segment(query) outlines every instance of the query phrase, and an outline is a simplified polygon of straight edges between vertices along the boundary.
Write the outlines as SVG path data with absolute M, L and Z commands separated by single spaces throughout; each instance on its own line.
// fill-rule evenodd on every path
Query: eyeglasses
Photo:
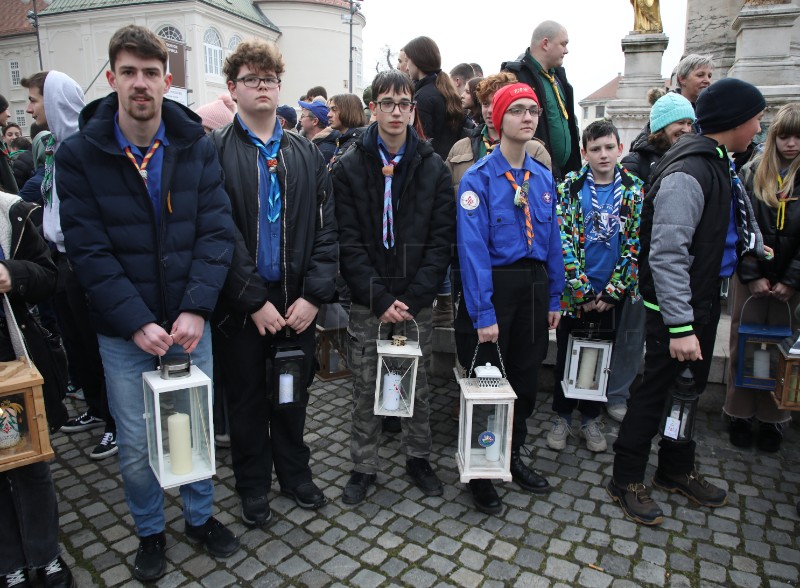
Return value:
M 267 77 L 260 77 L 253 75 L 248 75 L 236 79 L 235 82 L 240 82 L 245 86 L 251 88 L 258 88 L 261 84 L 263 82 L 268 90 L 278 88 L 281 82 L 281 78 Z
M 381 111 L 385 113 L 393 113 L 396 107 L 399 108 L 400 113 L 407 113 L 411 112 L 415 105 L 415 102 L 410 101 L 406 101 L 396 102 L 389 100 L 385 100 L 378 102 Z
M 520 107 L 512 107 L 507 109 L 506 112 L 508 114 L 515 117 L 521 117 L 525 112 L 529 113 L 533 117 L 538 117 L 540 112 L 539 108 L 535 106 L 532 106 L 528 108 Z

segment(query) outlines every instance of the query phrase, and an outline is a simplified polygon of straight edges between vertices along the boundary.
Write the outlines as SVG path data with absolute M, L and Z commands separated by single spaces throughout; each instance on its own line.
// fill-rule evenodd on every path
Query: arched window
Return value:
M 205 63 L 205 73 L 211 75 L 222 76 L 222 62 L 223 58 L 222 41 L 220 35 L 212 28 L 208 28 L 204 35 Z
M 161 28 L 156 32 L 157 36 L 165 40 L 173 41 L 178 42 L 183 42 L 184 40 L 182 33 L 176 28 L 170 25 L 168 25 Z
M 238 35 L 233 35 L 229 40 L 227 48 L 229 52 L 235 51 L 238 46 L 242 41 L 242 38 Z

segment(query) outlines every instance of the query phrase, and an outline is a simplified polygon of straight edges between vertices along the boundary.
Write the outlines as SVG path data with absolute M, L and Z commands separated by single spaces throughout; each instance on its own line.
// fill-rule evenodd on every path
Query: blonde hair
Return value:
M 781 107 L 768 131 L 762 154 L 755 172 L 753 183 L 755 196 L 772 208 L 777 208 L 779 204 L 778 193 L 785 198 L 794 192 L 795 177 L 800 167 L 800 155 L 796 156 L 790 164 L 782 184 L 779 189 L 779 176 L 781 168 L 780 154 L 777 148 L 776 140 L 780 137 L 791 136 L 800 136 L 800 103 L 791 103 Z

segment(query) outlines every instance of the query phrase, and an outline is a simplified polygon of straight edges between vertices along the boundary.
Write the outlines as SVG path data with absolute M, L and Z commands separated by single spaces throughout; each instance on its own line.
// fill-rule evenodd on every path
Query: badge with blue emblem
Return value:
M 478 437 L 478 443 L 480 446 L 485 448 L 490 447 L 495 443 L 496 437 L 494 433 L 490 431 L 485 431 L 480 433 Z
M 552 195 L 548 192 L 544 192 L 542 196 L 543 201 L 547 204 L 550 204 L 552 200 Z

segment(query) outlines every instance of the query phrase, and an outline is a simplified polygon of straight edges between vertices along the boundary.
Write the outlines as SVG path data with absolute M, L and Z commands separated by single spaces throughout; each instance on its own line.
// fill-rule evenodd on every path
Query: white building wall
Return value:
M 18 84 L 12 84 L 11 71 L 11 62 L 19 63 L 20 80 L 26 76 L 38 71 L 38 54 L 35 34 L 0 39 L 0 93 L 9 101 L 11 116 L 10 120 L 18 123 L 25 122 L 22 126 L 24 134 L 27 134 L 28 126 L 34 121 L 23 111 L 27 108 L 28 97 L 27 90 Z

